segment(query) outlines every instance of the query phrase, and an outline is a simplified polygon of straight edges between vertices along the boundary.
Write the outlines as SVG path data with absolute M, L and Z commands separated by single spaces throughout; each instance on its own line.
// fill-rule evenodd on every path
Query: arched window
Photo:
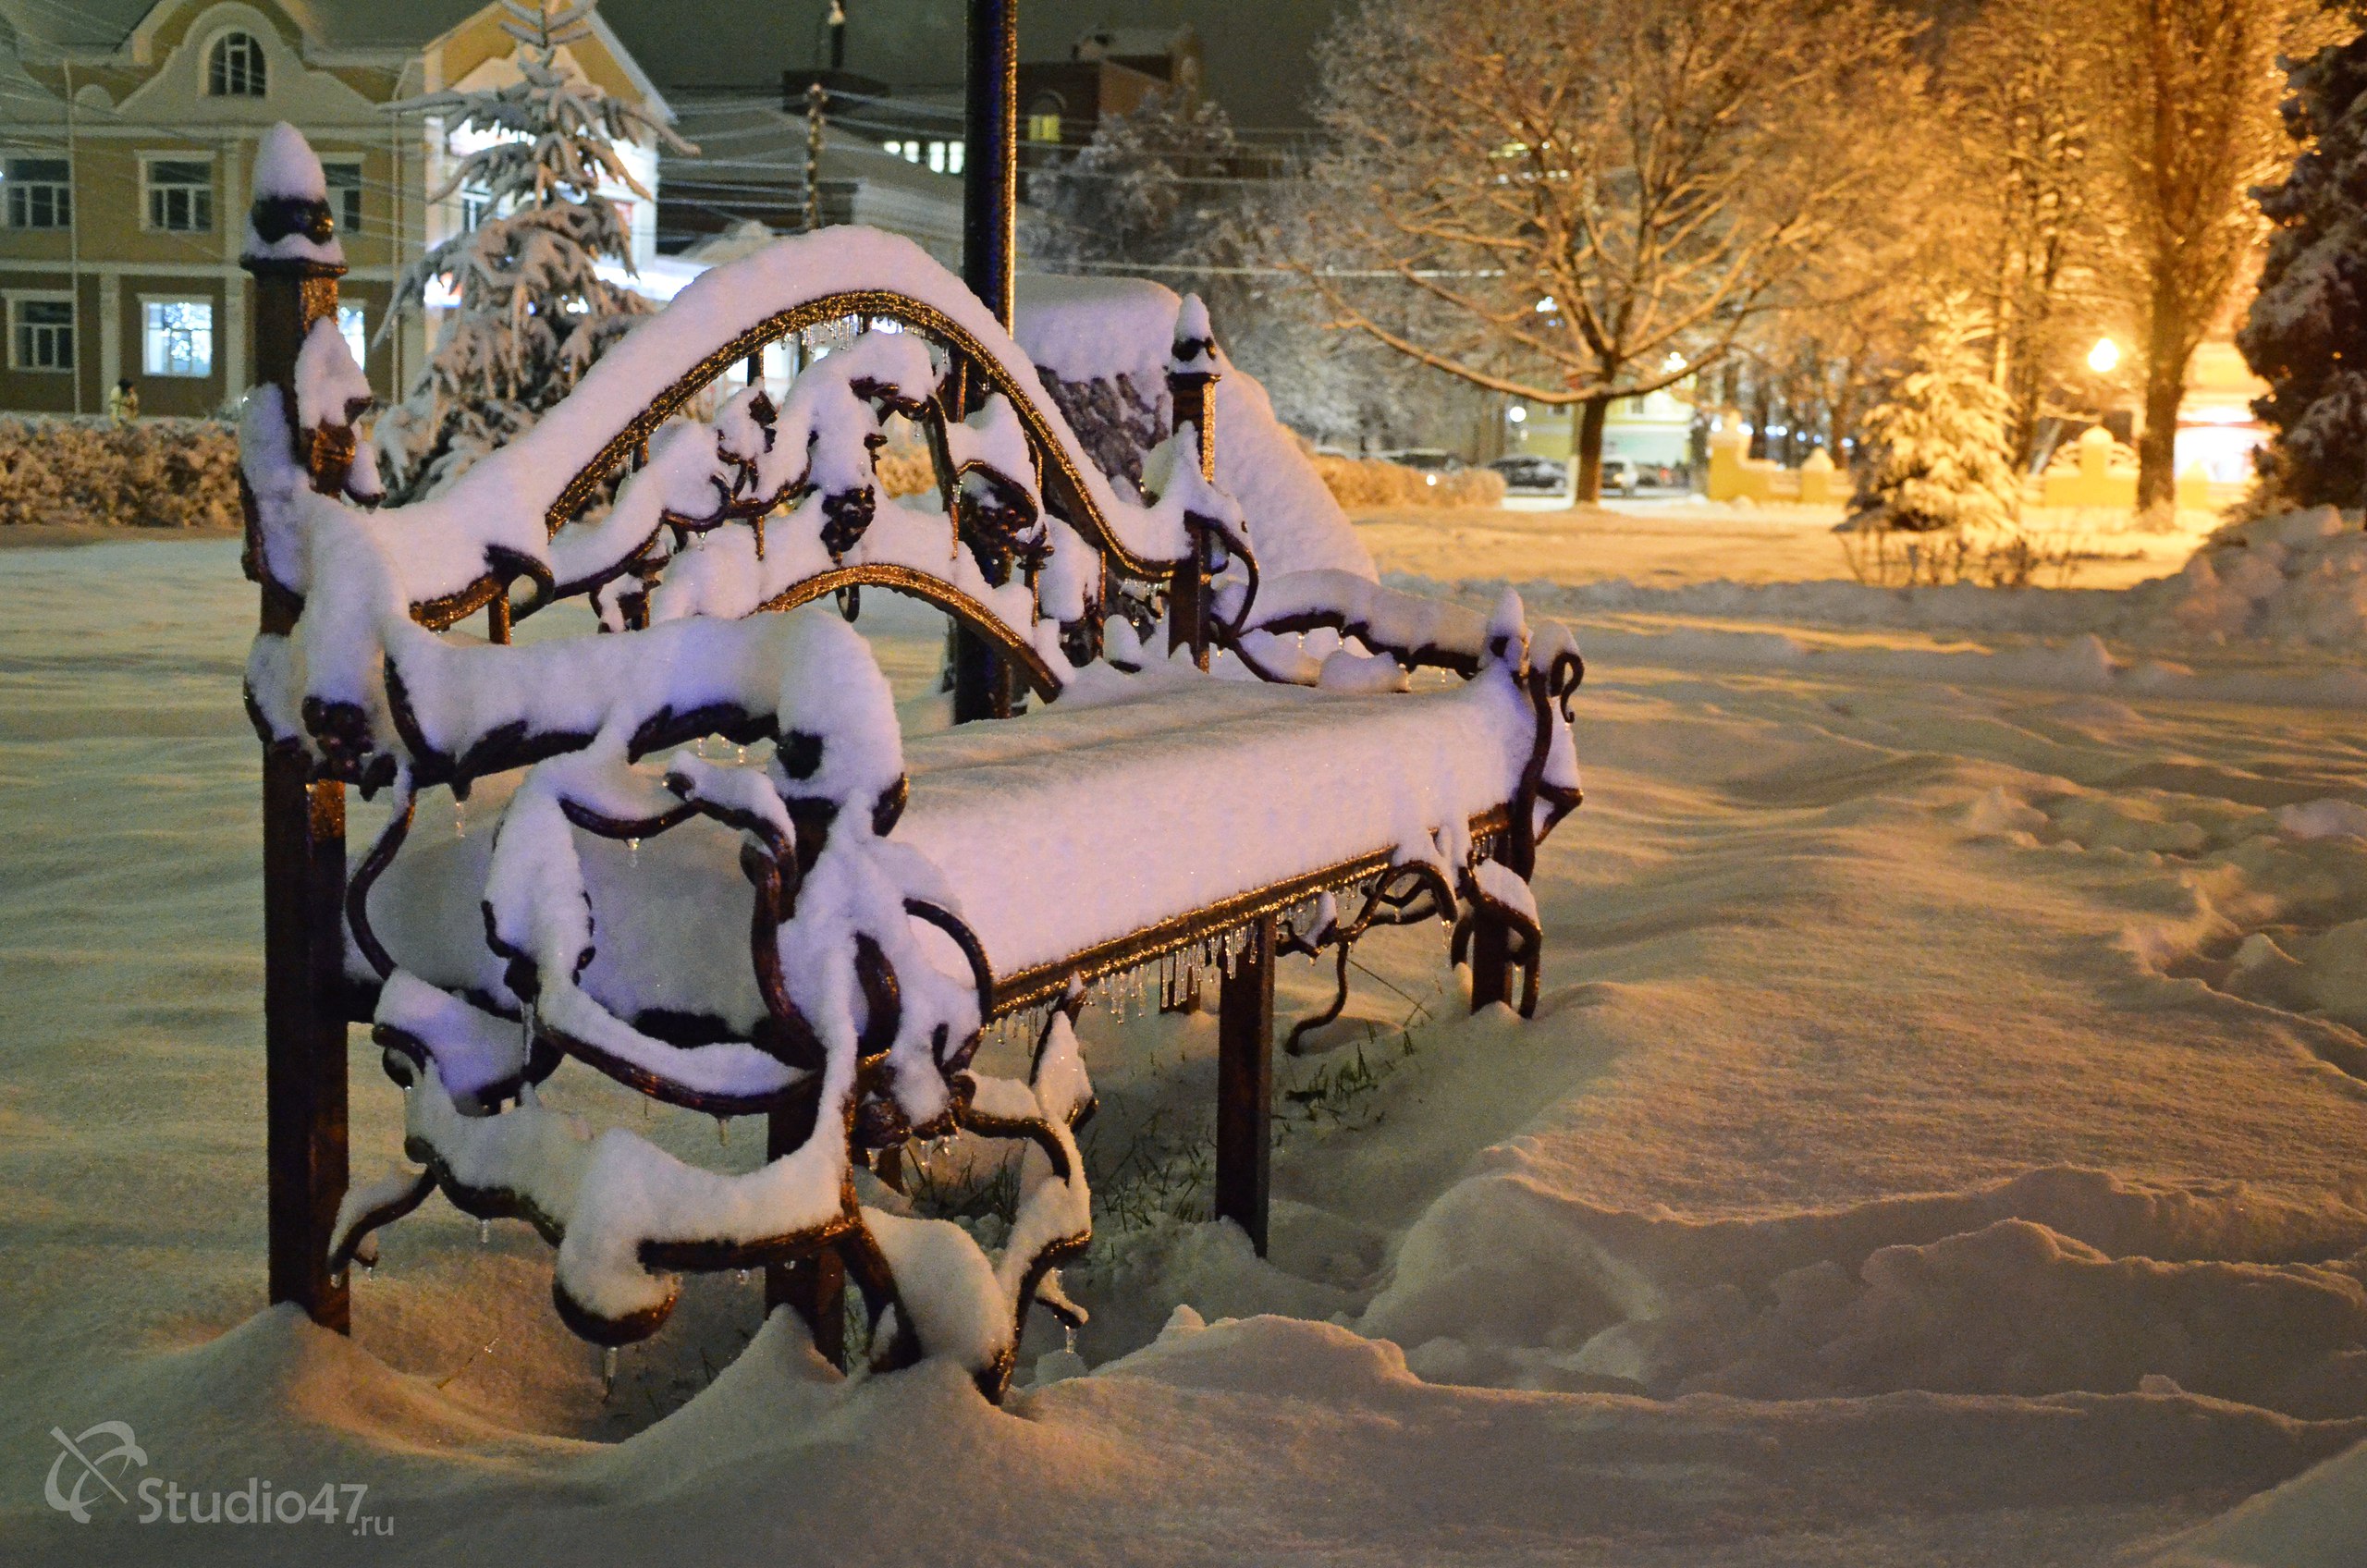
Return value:
M 1061 141 L 1064 102 L 1058 94 L 1049 92 L 1036 93 L 1029 104 L 1025 117 L 1025 137 L 1031 142 L 1056 143 Z
M 263 98 L 266 90 L 266 67 L 260 42 L 245 32 L 230 32 L 215 43 L 209 55 L 207 90 L 210 96 Z

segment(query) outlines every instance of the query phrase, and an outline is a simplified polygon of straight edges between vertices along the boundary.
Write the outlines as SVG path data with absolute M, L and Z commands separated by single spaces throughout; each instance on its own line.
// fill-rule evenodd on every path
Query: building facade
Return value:
M 264 129 L 284 119 L 302 129 L 321 156 L 350 270 L 341 291 L 340 324 L 381 399 L 392 399 L 419 373 L 438 312 L 378 336 L 397 276 L 428 249 L 484 215 L 466 191 L 434 201 L 457 156 L 440 122 L 389 106 L 427 92 L 484 88 L 517 79 L 514 41 L 500 29 L 501 8 L 417 0 L 388 6 L 244 0 L 154 0 L 112 33 L 103 4 L 80 15 L 78 36 L 34 31 L 46 8 L 0 31 L 0 297 L 6 304 L 6 358 L 0 361 L 0 410 L 54 413 L 101 413 L 119 379 L 136 384 L 142 415 L 209 415 L 227 410 L 251 382 L 251 283 L 239 266 L 255 145 Z M 591 34 L 562 50 L 562 61 L 607 92 L 670 119 L 665 101 L 595 14 Z M 637 260 L 655 253 L 656 203 L 616 190 L 632 226 Z M 623 148 L 624 162 L 654 194 L 657 177 L 654 150 Z

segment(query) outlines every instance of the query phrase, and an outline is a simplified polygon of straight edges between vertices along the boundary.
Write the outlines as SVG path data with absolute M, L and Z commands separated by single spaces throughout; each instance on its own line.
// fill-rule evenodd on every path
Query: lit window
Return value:
M 365 311 L 362 305 L 340 302 L 337 307 L 337 327 L 357 365 L 366 364 L 368 343 Z
M 359 234 L 362 227 L 362 170 L 359 161 L 323 161 L 328 201 L 337 231 L 342 234 Z
M 463 187 L 460 193 L 461 229 L 465 232 L 474 232 L 493 214 L 494 200 L 489 190 L 476 187 Z
M 934 141 L 928 143 L 927 164 L 932 172 L 946 173 L 947 156 L 947 143 L 940 141 Z
M 264 97 L 266 90 L 265 64 L 262 47 L 257 40 L 245 32 L 231 32 L 214 44 L 208 60 L 207 94 L 218 97 Z
M 147 190 L 146 215 L 149 228 L 170 231 L 207 231 L 213 227 L 213 165 L 207 161 L 154 160 L 145 165 Z
M 11 364 L 16 370 L 70 371 L 75 365 L 74 307 L 69 300 L 12 300 Z
M 53 229 L 68 227 L 72 222 L 70 169 L 67 159 L 9 158 L 0 167 L 0 185 L 6 185 L 6 223 L 12 228 Z
M 212 302 L 202 300 L 173 300 L 143 301 L 143 368 L 152 376 L 203 377 L 211 374 L 214 340 Z
M 1036 95 L 1029 102 L 1025 116 L 1025 136 L 1028 141 L 1040 143 L 1059 143 L 1061 140 L 1061 125 L 1064 104 L 1057 93 L 1044 92 Z

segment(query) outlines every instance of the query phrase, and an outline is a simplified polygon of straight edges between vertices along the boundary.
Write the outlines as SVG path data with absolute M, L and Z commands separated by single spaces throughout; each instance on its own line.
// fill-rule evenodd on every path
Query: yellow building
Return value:
M 1696 408 L 1678 394 L 1690 383 L 1679 387 L 1613 400 L 1605 415 L 1603 456 L 1607 459 L 1622 458 L 1637 466 L 1682 468 L 1688 462 Z M 1564 461 L 1573 455 L 1575 410 L 1514 402 L 1507 406 L 1507 450 Z
M 383 344 L 371 344 L 400 268 L 484 214 L 466 191 L 431 204 L 456 156 L 438 120 L 388 114 L 386 104 L 427 92 L 480 89 L 517 80 L 514 42 L 500 28 L 501 8 L 415 0 L 157 0 L 116 22 L 103 0 L 84 6 L 15 7 L 16 26 L 0 21 L 0 298 L 5 298 L 6 356 L 0 376 L 0 410 L 100 413 L 118 378 L 136 382 L 142 414 L 212 414 L 250 385 L 250 279 L 238 268 L 256 140 L 274 122 L 293 122 L 320 153 L 350 272 L 343 288 L 340 322 L 382 398 L 415 377 L 430 337 L 416 321 Z M 589 36 L 562 49 L 562 61 L 604 90 L 670 120 L 665 100 L 595 13 Z M 656 203 L 614 191 L 632 225 L 637 263 L 655 255 Z M 622 160 L 653 194 L 657 183 L 654 151 L 628 147 Z

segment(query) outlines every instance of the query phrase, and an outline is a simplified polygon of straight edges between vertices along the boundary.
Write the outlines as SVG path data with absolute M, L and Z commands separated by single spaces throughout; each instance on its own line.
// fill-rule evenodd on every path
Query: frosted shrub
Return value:
M 1368 508 L 1421 506 L 1490 507 L 1502 505 L 1505 491 L 1502 476 L 1487 468 L 1432 472 L 1380 459 L 1355 459 L 1318 453 L 1310 459 L 1335 500 L 1344 507 Z
M 1988 326 L 1960 293 L 1937 300 L 1927 317 L 1910 370 L 1866 419 L 1869 454 L 1841 533 L 1853 572 L 1860 581 L 1889 585 L 1936 584 L 1973 580 L 2002 587 L 2024 585 L 2040 564 L 2041 551 L 2018 528 L 2019 488 L 2010 458 L 2008 398 L 1986 376 L 1976 345 Z
M 236 527 L 240 523 L 235 427 L 227 422 L 157 418 L 122 427 L 96 419 L 0 417 L 0 525 L 66 523 L 152 528 Z

